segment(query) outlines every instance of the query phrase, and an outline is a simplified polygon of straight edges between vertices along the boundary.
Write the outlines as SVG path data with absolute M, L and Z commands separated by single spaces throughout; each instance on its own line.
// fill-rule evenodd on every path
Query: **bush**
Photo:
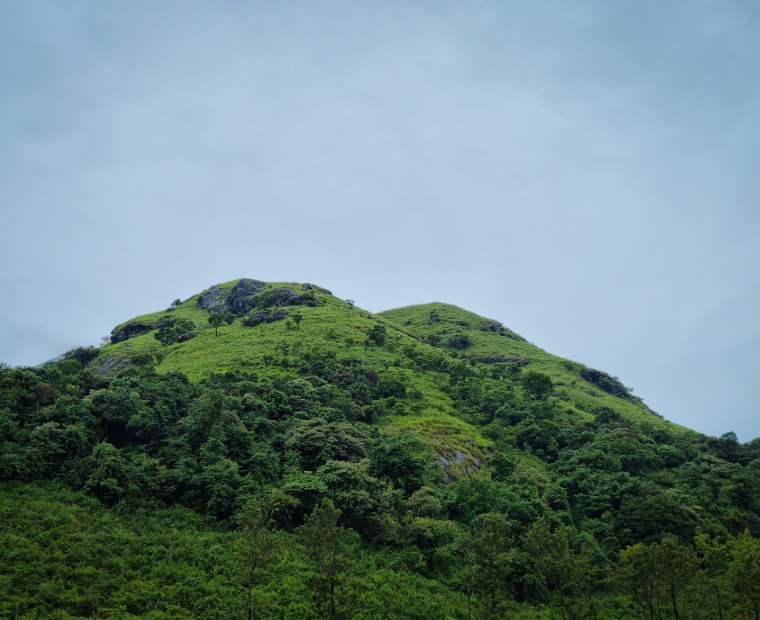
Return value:
M 522 375 L 521 380 L 522 385 L 525 392 L 539 400 L 552 391 L 553 385 L 551 378 L 547 375 L 536 371 L 528 371 Z
M 455 349 L 462 350 L 467 348 L 473 343 L 467 334 L 457 334 L 447 339 L 447 346 Z

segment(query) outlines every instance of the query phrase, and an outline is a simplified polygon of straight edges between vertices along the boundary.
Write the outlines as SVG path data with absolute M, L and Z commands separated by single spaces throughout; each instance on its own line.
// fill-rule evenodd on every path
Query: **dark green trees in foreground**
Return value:
M 485 364 L 440 354 L 428 344 L 404 347 L 396 365 L 373 363 L 373 356 L 352 355 L 343 344 L 299 348 L 277 339 L 258 364 L 192 381 L 180 373 L 156 374 L 156 360 L 147 352 L 133 354 L 130 366 L 107 378 L 89 368 L 87 348 L 41 369 L 0 367 L 0 618 L 300 619 L 514 619 L 760 620 L 760 444 L 742 444 L 729 434 L 719 438 L 672 432 L 663 425 L 625 420 L 609 408 L 597 408 L 581 419 L 552 391 L 550 377 L 509 364 Z M 462 470 L 445 485 L 436 441 L 411 430 L 380 432 L 377 423 L 413 421 L 432 383 L 450 399 L 454 413 L 492 441 L 478 472 Z M 366 330 L 372 352 L 395 345 L 388 329 Z M 167 321 L 166 333 L 183 327 Z

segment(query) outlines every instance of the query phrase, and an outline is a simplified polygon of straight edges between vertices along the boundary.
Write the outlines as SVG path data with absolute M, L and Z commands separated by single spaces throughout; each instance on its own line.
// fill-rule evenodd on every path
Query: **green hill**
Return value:
M 316 349 L 332 352 L 339 358 L 348 359 L 379 370 L 391 368 L 403 378 L 410 391 L 422 392 L 419 400 L 400 415 L 383 416 L 380 425 L 387 433 L 409 428 L 420 434 L 441 454 L 449 456 L 458 449 L 480 459 L 491 442 L 482 436 L 471 415 L 457 413 L 451 398 L 442 387 L 436 364 L 416 365 L 415 357 L 442 356 L 447 360 L 474 360 L 482 371 L 502 369 L 504 365 L 515 365 L 548 374 L 555 384 L 554 395 L 565 403 L 560 419 L 569 424 L 594 418 L 589 412 L 599 407 L 609 407 L 627 419 L 650 422 L 655 428 L 666 428 L 678 433 L 688 430 L 663 420 L 631 394 L 615 396 L 607 392 L 623 387 L 617 379 L 605 376 L 593 383 L 582 376 L 585 366 L 547 353 L 497 322 L 448 304 L 432 303 L 387 311 L 374 315 L 335 297 L 319 286 L 294 283 L 264 283 L 258 295 L 271 295 L 271 291 L 285 290 L 296 295 L 314 295 L 314 305 L 288 305 L 288 300 L 263 307 L 268 311 L 282 314 L 284 318 L 250 327 L 243 324 L 244 318 L 216 331 L 207 322 L 208 312 L 200 300 L 210 292 L 220 291 L 214 301 L 220 303 L 240 280 L 236 280 L 211 287 L 177 307 L 136 317 L 114 327 L 114 336 L 129 325 L 144 325 L 152 330 L 134 334 L 126 340 L 102 348 L 92 366 L 107 372 L 113 367 L 122 368 L 138 353 L 159 354 L 158 373 L 182 372 L 195 382 L 214 373 L 233 372 L 248 369 L 266 369 L 268 356 L 281 363 L 283 356 L 289 363 L 284 367 L 279 363 L 267 371 L 284 376 L 295 370 L 304 353 Z M 190 340 L 164 348 L 155 340 L 154 329 L 162 320 L 190 320 L 198 335 Z M 388 329 L 386 346 L 364 348 L 367 335 L 377 324 Z M 297 312 L 303 317 L 300 327 L 293 325 L 291 315 Z M 261 312 L 262 302 L 248 313 Z M 464 449 L 468 441 L 474 441 L 474 448 Z M 284 344 L 289 352 L 282 356 Z M 470 341 L 459 342 L 464 337 Z
M 0 467 L 5 554 L 0 564 L 0 617 L 245 617 L 248 593 L 260 618 L 465 618 L 634 617 L 655 600 L 663 617 L 713 617 L 722 605 L 738 619 L 755 604 L 740 582 L 760 566 L 760 526 L 760 441 L 740 445 L 732 433 L 714 439 L 670 423 L 651 410 L 615 376 L 547 353 L 501 323 L 441 302 L 371 314 L 315 285 L 241 279 L 211 287 L 164 310 L 133 318 L 115 326 L 107 346 L 75 349 L 40 368 L 0 368 Z M 642 595 L 635 579 L 657 579 L 654 598 Z M 680 561 L 675 584 L 658 566 Z M 262 539 L 276 552 L 264 556 Z

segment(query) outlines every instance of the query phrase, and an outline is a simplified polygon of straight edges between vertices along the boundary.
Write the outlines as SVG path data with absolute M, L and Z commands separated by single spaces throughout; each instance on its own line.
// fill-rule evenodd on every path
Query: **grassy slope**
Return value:
M 579 373 L 585 366 L 576 362 L 552 355 L 525 340 L 513 332 L 515 339 L 503 336 L 490 330 L 479 329 L 495 322 L 456 306 L 442 303 L 431 303 L 411 306 L 382 312 L 377 315 L 395 323 L 421 338 L 447 330 L 447 334 L 442 335 L 443 341 L 458 331 L 468 334 L 473 343 L 465 352 L 466 357 L 485 357 L 501 355 L 507 358 L 518 358 L 530 361 L 528 369 L 539 371 L 550 375 L 555 383 L 561 382 L 566 385 L 555 388 L 555 394 L 563 395 L 580 410 L 592 410 L 599 406 L 608 406 L 630 419 L 650 422 L 657 426 L 666 426 L 673 432 L 693 432 L 686 428 L 666 421 L 651 414 L 643 408 L 643 404 L 632 403 L 622 398 L 609 395 L 597 386 L 584 380 Z M 436 323 L 430 320 L 430 314 L 434 309 L 441 320 Z M 458 325 L 462 321 L 466 322 L 469 326 Z
M 491 444 L 474 426 L 457 417 L 450 398 L 436 385 L 436 373 L 409 369 L 407 359 L 400 350 L 405 345 L 434 349 L 418 339 L 446 329 L 450 335 L 459 330 L 469 336 L 473 343 L 464 353 L 468 356 L 487 356 L 500 355 L 530 360 L 529 368 L 543 372 L 566 385 L 555 388 L 574 406 L 567 408 L 567 422 L 572 423 L 572 417 L 587 418 L 594 407 L 604 405 L 611 407 L 626 417 L 667 426 L 675 432 L 688 430 L 655 417 L 636 404 L 609 395 L 580 377 L 582 366 L 549 354 L 518 336 L 514 339 L 479 329 L 491 321 L 455 306 L 439 303 L 418 305 L 387 311 L 374 315 L 327 294 L 316 293 L 317 299 L 325 305 L 299 308 L 304 317 L 299 330 L 289 329 L 284 321 L 247 328 L 240 321 L 220 327 L 218 337 L 207 323 L 208 311 L 196 308 L 198 294 L 169 313 L 165 311 L 143 315 L 126 322 L 154 323 L 166 314 L 194 321 L 199 335 L 190 341 L 167 347 L 157 372 L 181 371 L 196 381 L 213 372 L 248 370 L 271 375 L 288 371 L 278 366 L 265 367 L 264 354 L 270 354 L 281 360 L 283 343 L 289 345 L 289 359 L 296 361 L 301 353 L 314 348 L 329 348 L 340 358 L 351 357 L 360 359 L 380 372 L 395 366 L 393 371 L 403 374 L 407 385 L 423 392 L 423 409 L 402 415 L 382 418 L 383 432 L 392 433 L 405 429 L 413 430 L 427 440 L 438 455 L 450 455 L 459 449 L 468 454 L 464 466 L 485 455 Z M 119 344 L 102 346 L 99 358 L 91 364 L 98 366 L 108 357 L 128 357 L 139 352 L 157 353 L 162 347 L 151 332 Z M 388 327 L 396 346 L 365 349 L 362 343 L 367 332 L 378 322 Z M 302 285 L 295 283 L 270 283 L 271 287 L 289 286 L 296 292 L 302 291 Z M 440 322 L 434 324 L 429 318 L 433 308 L 440 315 Z M 237 279 L 217 286 L 232 288 Z M 460 320 L 468 323 L 468 327 L 459 325 Z
M 167 314 L 194 321 L 199 335 L 190 341 L 166 347 L 166 355 L 157 368 L 158 373 L 176 371 L 186 373 L 191 380 L 198 380 L 213 372 L 244 370 L 272 375 L 287 372 L 279 366 L 265 367 L 263 356 L 270 353 L 280 360 L 282 342 L 298 347 L 296 355 L 290 352 L 290 359 L 296 359 L 300 353 L 317 347 L 333 350 L 339 358 L 351 357 L 360 359 L 380 372 L 406 360 L 400 349 L 407 344 L 428 348 L 394 323 L 357 308 L 352 308 L 345 302 L 331 295 L 316 293 L 317 300 L 325 304 L 318 307 L 300 307 L 299 311 L 304 317 L 299 330 L 288 329 L 284 321 L 245 328 L 239 320 L 232 325 L 219 327 L 218 337 L 207 323 L 208 311 L 196 308 L 198 294 L 171 312 L 157 312 L 136 317 L 116 327 L 132 322 L 153 323 Z M 483 459 L 492 442 L 482 436 L 475 427 L 456 417 L 450 398 L 435 385 L 435 373 L 412 371 L 402 366 L 393 370 L 403 375 L 408 387 L 420 390 L 424 395 L 424 410 L 407 415 L 383 417 L 381 431 L 391 434 L 406 429 L 414 430 L 427 440 L 437 454 L 450 456 L 460 449 L 468 455 L 464 464 L 454 464 L 452 473 L 456 478 L 457 470 L 472 463 L 475 457 Z M 162 348 L 151 332 L 120 343 L 102 347 L 100 357 L 91 364 L 98 367 L 106 357 L 127 357 L 140 352 L 157 352 Z M 393 351 L 383 347 L 366 350 L 362 344 L 367 332 L 378 322 L 387 326 L 396 346 Z M 270 283 L 271 287 L 289 286 L 296 292 L 301 292 L 301 283 Z M 238 279 L 217 286 L 230 289 Z

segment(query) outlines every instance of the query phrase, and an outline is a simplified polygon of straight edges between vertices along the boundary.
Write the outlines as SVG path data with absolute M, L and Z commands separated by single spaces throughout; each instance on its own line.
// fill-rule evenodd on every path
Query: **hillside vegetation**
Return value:
M 0 368 L 0 460 L 3 554 L 0 564 L 0 617 L 301 618 L 756 618 L 760 611 L 760 441 L 740 445 L 731 432 L 714 439 L 668 422 L 650 409 L 615 376 L 544 352 L 501 323 L 444 303 L 426 304 L 372 314 L 316 285 L 242 280 L 216 285 L 187 300 L 117 325 L 103 347 L 78 348 L 42 368 Z

